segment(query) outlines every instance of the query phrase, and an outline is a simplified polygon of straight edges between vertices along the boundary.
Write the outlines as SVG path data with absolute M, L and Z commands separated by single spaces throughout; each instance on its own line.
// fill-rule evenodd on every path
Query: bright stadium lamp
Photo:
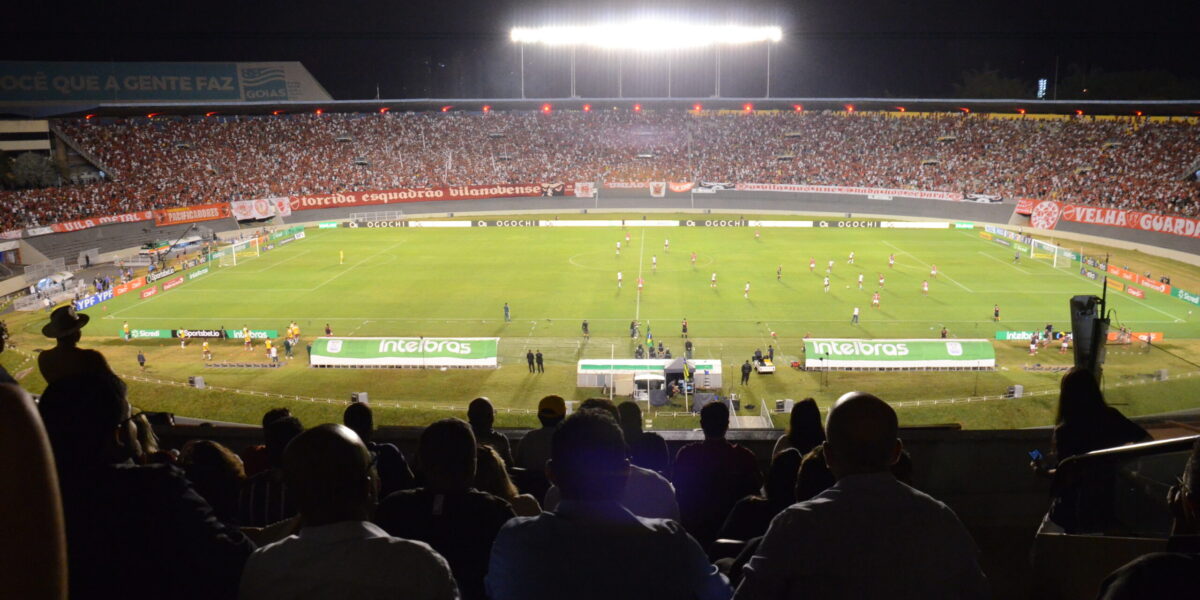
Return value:
M 715 77 L 714 96 L 720 97 L 720 48 L 726 46 L 765 43 L 767 50 L 767 76 L 766 97 L 770 96 L 770 45 L 783 39 L 782 29 L 777 26 L 753 26 L 726 24 L 694 24 L 664 20 L 638 20 L 627 22 L 614 22 L 590 25 L 547 26 L 539 27 L 513 27 L 509 38 L 520 47 L 521 97 L 524 98 L 524 46 L 529 45 L 541 45 L 553 48 L 569 48 L 571 52 L 571 96 L 575 98 L 575 52 L 578 47 L 614 51 L 665 52 L 711 47 L 715 49 L 714 55 Z M 623 97 L 621 71 L 618 65 L 618 97 Z M 670 78 L 668 74 L 668 97 L 670 95 Z M 670 55 L 668 55 L 668 73 L 670 72 Z

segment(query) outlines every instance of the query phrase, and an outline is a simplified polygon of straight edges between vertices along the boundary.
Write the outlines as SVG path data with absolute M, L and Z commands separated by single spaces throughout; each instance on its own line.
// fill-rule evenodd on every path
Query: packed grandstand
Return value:
M 685 182 L 780 183 L 950 192 L 1009 198 L 1051 199 L 1074 204 L 1192 217 L 1200 215 L 1200 184 L 1188 177 L 1200 155 L 1200 126 L 1192 119 L 883 112 L 643 110 L 639 110 L 315 113 L 272 115 L 63 119 L 57 122 L 58 131 L 86 153 L 106 175 L 101 181 L 38 189 L 0 190 L 0 231 L 42 226 L 88 217 L 272 197 L 463 185 L 538 184 L 550 182 Z

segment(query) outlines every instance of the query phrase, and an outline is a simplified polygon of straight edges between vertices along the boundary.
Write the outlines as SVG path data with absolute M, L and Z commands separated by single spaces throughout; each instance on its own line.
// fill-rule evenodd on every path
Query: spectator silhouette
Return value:
M 620 504 L 636 516 L 647 518 L 680 520 L 680 512 L 673 485 L 667 479 L 657 472 L 631 464 L 620 497 Z M 581 403 L 580 410 L 599 410 L 608 415 L 615 423 L 618 419 L 618 411 L 611 401 L 601 398 L 590 398 Z M 547 492 L 543 506 L 546 511 L 553 511 L 558 507 L 561 500 L 561 489 L 557 486 L 552 486 Z
M 754 455 L 748 450 L 725 439 L 729 424 L 730 414 L 728 406 L 720 402 L 710 402 L 701 409 L 700 422 L 706 440 L 689 444 L 679 450 L 674 464 L 674 480 L 681 513 L 681 523 L 705 548 L 714 540 L 719 529 L 735 503 L 743 497 L 757 493 L 763 481 Z
M 0 384 L 0 506 L 8 508 L 0 512 L 0 587 L 8 597 L 36 600 L 61 600 L 67 598 L 67 543 L 61 497 L 50 442 L 37 412 L 37 406 L 25 391 L 13 384 Z
M 352 402 L 343 413 L 343 424 L 354 431 L 365 444 L 372 456 L 380 484 L 380 497 L 385 497 L 396 491 L 413 488 L 416 484 L 414 476 L 407 462 L 396 445 L 388 443 L 377 443 L 372 440 L 374 430 L 373 413 L 369 405 L 361 402 Z
M 528 431 L 520 441 L 514 453 L 514 467 L 524 470 L 520 473 L 520 487 L 526 490 L 536 498 L 543 498 L 549 486 L 545 473 L 545 466 L 550 454 L 550 443 L 553 433 L 565 417 L 566 406 L 563 398 L 556 395 L 547 395 L 539 401 L 537 417 L 542 426 L 538 429 Z
M 278 419 L 292 416 L 289 409 L 285 407 L 269 409 L 264 415 L 261 421 L 261 430 L 264 436 L 264 443 L 246 447 L 239 454 L 243 461 L 244 470 L 247 477 L 251 477 L 270 468 L 270 460 L 265 441 L 267 426 L 272 422 Z
M 374 521 L 391 535 L 426 542 L 449 562 L 463 599 L 485 599 L 483 581 L 488 568 L 488 558 L 497 532 L 515 513 L 505 500 L 472 488 L 477 466 L 476 440 L 469 425 L 458 419 L 444 419 L 431 424 L 421 433 L 415 464 L 424 481 L 424 487 L 396 492 L 381 501 Z
M 40 372 L 48 385 L 60 380 L 84 376 L 98 376 L 113 375 L 112 371 L 103 355 L 98 351 L 78 348 L 78 344 L 82 335 L 81 330 L 89 321 L 89 315 L 77 313 L 73 306 L 67 305 L 56 309 L 51 313 L 49 322 L 42 329 L 43 335 L 56 340 L 56 347 L 40 352 L 37 360 Z
M 137 568 L 137 590 L 154 598 L 234 598 L 242 568 L 254 545 L 235 528 L 216 519 L 209 504 L 195 492 L 181 470 L 165 464 L 140 466 L 133 462 L 137 447 L 123 381 L 111 375 L 60 379 L 46 388 L 38 407 L 53 447 L 60 482 L 67 530 L 70 596 L 74 599 L 107 598 L 130 583 L 130 568 Z
M 838 483 L 812 499 L 791 506 L 774 519 L 755 556 L 746 564 L 736 597 L 749 599 L 822 598 L 986 598 L 987 582 L 977 562 L 974 542 L 954 513 L 942 503 L 898 481 L 888 470 L 898 459 L 902 450 L 895 411 L 880 399 L 859 391 L 844 394 L 830 411 L 826 427 L 825 458 Z
M 18 385 L 18 383 L 7 370 L 0 364 L 0 384 L 5 384 Z M 0 322 L 0 353 L 4 353 L 3 352 L 7 343 L 8 334 L 6 325 Z
M 708 561 L 702 548 L 674 521 L 637 517 L 619 504 L 629 467 L 621 431 L 607 411 L 582 409 L 567 419 L 554 434 L 549 472 L 554 483 L 562 488 L 563 502 L 554 512 L 532 517 L 513 518 L 500 532 L 493 547 L 487 585 L 491 600 L 610 599 L 652 600 L 729 598 L 730 592 L 727 582 Z
M 796 448 L 802 456 L 807 454 L 825 441 L 825 434 L 817 404 L 813 398 L 806 398 L 794 404 L 791 411 L 788 431 L 780 437 L 775 445 L 772 455 L 776 455 L 789 448 Z
M 246 479 L 241 459 L 229 449 L 214 441 L 201 439 L 188 441 L 182 448 L 179 463 L 195 490 L 209 502 L 218 518 L 227 523 L 237 523 L 239 493 Z
M 239 498 L 239 521 L 242 526 L 255 527 L 263 527 L 293 517 L 296 513 L 291 496 L 286 491 L 282 462 L 284 451 L 288 443 L 304 430 L 299 418 L 289 416 L 276 419 L 268 424 L 264 430 L 265 443 L 270 468 L 247 479 Z
M 664 438 L 655 432 L 643 432 L 643 421 L 641 409 L 635 401 L 625 401 L 617 405 L 620 425 L 627 444 L 629 448 L 630 459 L 633 464 L 666 475 L 670 473 L 670 455 Z
M 488 493 L 504 500 L 510 505 L 517 516 L 536 516 L 542 512 L 540 505 L 535 497 L 529 494 L 521 494 L 511 480 L 494 448 L 485 445 L 477 446 L 477 467 L 473 486 L 479 491 Z
M 1092 373 L 1084 369 L 1072 368 L 1061 380 L 1059 402 L 1052 442 L 1057 460 L 1061 462 L 1067 458 L 1100 449 L 1147 441 L 1151 439 L 1148 433 L 1105 402 L 1102 391 Z
M 1121 567 L 1108 576 L 1101 585 L 1099 600 L 1139 600 L 1149 598 L 1174 598 L 1190 589 L 1194 590 L 1197 582 L 1196 574 L 1200 572 L 1200 513 L 1200 437 L 1194 443 L 1179 484 L 1171 489 L 1168 495 L 1168 502 L 1175 517 L 1167 552 L 1153 553 L 1142 556 Z
M 490 400 L 485 397 L 478 397 L 468 404 L 468 421 L 478 444 L 491 446 L 499 453 L 507 469 L 513 466 L 513 462 L 510 443 L 507 437 L 493 429 L 495 412 Z
M 788 448 L 773 458 L 763 488 L 763 495 L 748 496 L 738 501 L 730 512 L 721 529 L 718 538 L 737 540 L 747 540 L 764 535 L 773 517 L 796 501 L 795 490 L 796 480 L 802 457 L 795 448 Z
M 283 463 L 287 488 L 294 497 L 303 524 L 299 533 L 258 549 L 247 562 L 241 582 L 240 598 L 244 600 L 265 599 L 405 598 L 437 600 L 451 600 L 459 598 L 447 562 L 424 543 L 392 537 L 368 521 L 377 499 L 378 488 L 369 451 L 353 431 L 342 425 L 324 424 L 299 434 L 286 448 Z

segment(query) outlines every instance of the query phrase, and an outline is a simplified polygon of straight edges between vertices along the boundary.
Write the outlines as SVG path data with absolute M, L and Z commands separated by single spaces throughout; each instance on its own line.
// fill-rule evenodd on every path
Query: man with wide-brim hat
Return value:
M 39 370 L 48 384 L 68 378 L 86 375 L 113 375 L 112 371 L 103 355 L 97 351 L 78 348 L 77 345 L 81 338 L 81 330 L 89 321 L 89 315 L 77 313 L 74 306 L 68 305 L 57 308 L 51 313 L 49 322 L 41 329 L 44 336 L 58 340 L 55 347 L 41 352 L 38 357 Z

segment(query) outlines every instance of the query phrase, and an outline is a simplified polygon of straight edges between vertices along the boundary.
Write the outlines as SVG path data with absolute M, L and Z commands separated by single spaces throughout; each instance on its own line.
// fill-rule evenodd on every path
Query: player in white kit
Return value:
M 621 271 L 618 271 L 617 276 L 617 284 L 619 290 L 622 287 L 623 275 Z
M 864 285 L 864 275 L 860 272 L 857 279 L 858 289 L 862 290 Z
M 717 273 L 713 272 L 711 276 L 710 284 L 710 288 L 716 288 L 717 286 Z
M 824 291 L 827 294 L 830 290 L 830 278 L 827 276 L 825 276 L 823 281 Z
M 744 298 L 748 299 L 748 297 L 750 290 L 750 282 L 745 283 L 744 294 Z

